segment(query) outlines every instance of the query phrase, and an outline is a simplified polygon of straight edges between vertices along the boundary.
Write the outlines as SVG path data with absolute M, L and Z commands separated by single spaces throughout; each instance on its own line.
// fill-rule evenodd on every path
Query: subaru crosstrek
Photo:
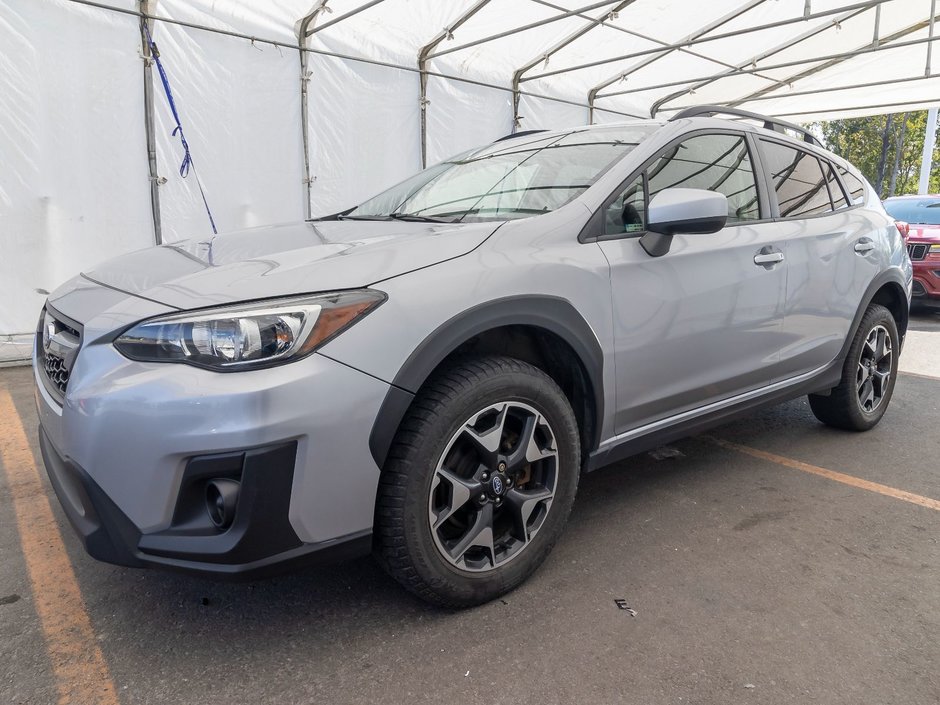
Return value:
M 903 238 L 857 170 L 787 124 L 721 119 L 703 107 L 671 119 L 517 134 L 440 163 L 350 210 L 327 217 L 164 245 L 125 255 L 77 276 L 50 295 L 40 318 L 34 360 L 42 455 L 57 496 L 90 555 L 107 562 L 220 575 L 246 575 L 371 551 L 404 586 L 432 602 L 455 606 L 481 603 L 514 588 L 541 563 L 563 531 L 581 474 L 760 407 L 807 394 L 816 417 L 830 426 L 859 431 L 875 426 L 890 403 L 907 321 L 913 272 Z

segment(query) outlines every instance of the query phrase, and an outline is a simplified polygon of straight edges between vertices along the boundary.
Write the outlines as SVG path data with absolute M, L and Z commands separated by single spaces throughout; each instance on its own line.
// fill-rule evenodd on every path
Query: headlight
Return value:
M 125 356 L 135 360 L 153 362 L 180 362 L 220 371 L 232 371 L 257 368 L 294 360 L 309 354 L 382 303 L 386 298 L 383 293 L 371 290 L 354 290 L 288 299 L 271 300 L 254 304 L 244 304 L 164 316 L 144 321 L 127 330 L 114 341 L 115 347 Z

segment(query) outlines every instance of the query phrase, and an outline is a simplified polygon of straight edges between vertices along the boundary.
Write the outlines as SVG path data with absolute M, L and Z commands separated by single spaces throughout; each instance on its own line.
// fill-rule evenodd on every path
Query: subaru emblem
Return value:
M 504 484 L 502 480 L 499 475 L 494 475 L 491 482 L 491 486 L 494 493 L 497 496 L 502 494 L 504 488 Z

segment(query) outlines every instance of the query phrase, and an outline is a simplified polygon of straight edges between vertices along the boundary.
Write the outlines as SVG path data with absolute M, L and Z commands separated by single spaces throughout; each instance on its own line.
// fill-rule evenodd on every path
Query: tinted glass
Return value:
M 822 162 L 827 176 L 827 181 L 833 205 L 835 210 L 846 209 L 849 205 L 844 192 L 836 176 L 832 165 L 827 162 Z
M 728 222 L 738 222 L 760 218 L 757 189 L 750 156 L 745 139 L 739 136 L 717 134 L 692 137 L 672 148 L 648 169 L 650 201 L 661 190 L 672 187 L 695 188 L 711 190 L 724 194 L 728 200 Z
M 851 205 L 859 205 L 864 202 L 865 190 L 863 182 L 856 176 L 840 166 L 838 169 L 840 175 L 848 191 L 849 199 Z
M 566 134 L 534 135 L 498 142 L 434 166 L 360 205 L 344 217 L 371 219 L 405 215 L 436 218 L 450 222 L 516 219 L 544 213 L 556 209 L 577 197 L 656 129 L 657 125 L 635 125 L 575 131 Z
M 829 194 L 819 160 L 814 156 L 800 150 L 781 144 L 762 140 L 763 149 L 777 195 L 781 217 L 798 217 L 818 214 L 832 211 Z
M 885 209 L 894 219 L 914 224 L 940 225 L 940 198 L 924 198 L 920 199 L 912 198 L 906 199 L 889 199 L 884 202 Z
M 607 209 L 605 213 L 605 234 L 619 234 L 644 231 L 646 222 L 645 195 L 643 187 L 642 174 L 627 187 Z

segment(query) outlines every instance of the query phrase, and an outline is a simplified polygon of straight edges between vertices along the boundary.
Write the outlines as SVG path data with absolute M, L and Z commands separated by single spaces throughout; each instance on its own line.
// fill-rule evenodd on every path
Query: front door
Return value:
M 697 134 L 672 145 L 635 180 L 613 198 L 606 212 L 607 235 L 597 242 L 610 263 L 617 378 L 617 433 L 621 433 L 767 385 L 777 375 L 786 290 L 786 264 L 774 222 L 763 222 L 751 153 L 744 135 L 729 132 Z M 646 204 L 658 191 L 671 187 L 704 188 L 724 193 L 729 201 L 728 225 L 716 234 L 675 235 L 667 255 L 651 258 L 638 242 L 645 227 Z

